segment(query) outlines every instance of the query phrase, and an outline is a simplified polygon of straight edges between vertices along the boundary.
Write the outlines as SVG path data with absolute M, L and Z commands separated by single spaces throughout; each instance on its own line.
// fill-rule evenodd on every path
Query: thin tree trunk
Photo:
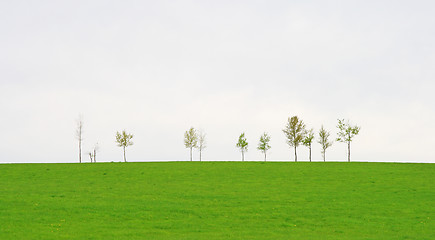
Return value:
M 202 161 L 202 150 L 200 148 L 200 161 Z
M 81 163 L 81 140 L 79 140 L 79 163 Z
M 350 140 L 348 143 L 348 162 L 350 162 Z
M 324 148 L 323 153 L 323 159 L 325 163 L 326 161 L 326 155 L 325 157 L 326 153 L 326 151 Z
M 244 151 L 242 151 L 242 161 L 244 161 Z
M 192 161 L 192 146 L 190 149 L 190 161 Z
M 294 147 L 295 157 L 295 162 L 297 162 L 297 153 L 296 146 Z
M 93 155 L 94 159 L 94 162 L 96 162 L 96 150 L 94 148 L 94 157 Z
M 311 156 L 311 144 L 309 147 L 309 157 L 310 163 L 312 161 Z
M 266 161 L 266 152 L 264 152 L 264 161 Z
M 125 151 L 125 147 L 123 147 L 124 158 L 124 162 L 126 162 L 126 156 Z

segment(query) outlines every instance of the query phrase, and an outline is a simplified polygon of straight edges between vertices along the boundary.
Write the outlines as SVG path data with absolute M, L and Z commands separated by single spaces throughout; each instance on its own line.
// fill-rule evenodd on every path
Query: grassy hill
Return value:
M 250 162 L 169 162 L 165 163 L 108 163 L 86 164 L 0 164 L 0 239 L 221 239 L 435 239 L 435 164 L 359 163 L 272 163 Z

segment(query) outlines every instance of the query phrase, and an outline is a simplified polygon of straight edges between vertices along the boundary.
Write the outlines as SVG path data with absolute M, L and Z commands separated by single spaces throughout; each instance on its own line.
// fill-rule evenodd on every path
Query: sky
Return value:
M 266 132 L 271 135 L 271 149 L 267 155 L 270 160 L 293 160 L 293 149 L 287 145 L 282 131 L 288 118 L 297 115 L 310 128 L 314 128 L 316 135 L 312 148 L 313 160 L 321 160 L 320 146 L 317 142 L 319 128 L 323 125 L 331 134 L 332 140 L 337 137 L 337 119 L 346 119 L 362 128 L 352 143 L 352 159 L 356 161 L 435 162 L 435 96 L 435 32 L 434 1 L 344 1 L 269 1 L 20 1 L 0 1 L 0 163 L 53 162 L 78 162 L 78 143 L 75 137 L 76 121 L 81 114 L 84 122 L 83 159 L 89 161 L 87 154 L 98 142 L 97 161 L 122 161 L 122 149 L 115 144 L 115 132 L 125 130 L 133 135 L 134 145 L 127 148 L 127 161 L 176 160 L 189 160 L 189 150 L 184 147 L 182 134 L 192 126 L 207 133 L 207 147 L 203 153 L 204 160 L 240 160 L 241 154 L 235 146 L 240 133 L 245 132 L 249 144 L 245 159 L 262 161 L 263 155 L 256 149 L 261 133 Z M 325 154 L 328 161 L 345 161 L 347 156 L 346 143 L 334 142 Z M 298 160 L 307 161 L 309 149 L 301 145 L 298 149 Z M 195 151 L 193 160 L 198 160 L 199 154 Z

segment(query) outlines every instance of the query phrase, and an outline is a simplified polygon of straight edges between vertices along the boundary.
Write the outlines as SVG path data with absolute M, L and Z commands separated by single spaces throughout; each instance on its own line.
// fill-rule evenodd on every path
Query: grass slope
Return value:
M 435 164 L 353 163 L 272 163 L 250 162 L 170 162 L 166 163 L 108 163 L 86 164 L 12 164 L 0 165 L 0 239 L 227 239 L 433 239 L 435 235 Z

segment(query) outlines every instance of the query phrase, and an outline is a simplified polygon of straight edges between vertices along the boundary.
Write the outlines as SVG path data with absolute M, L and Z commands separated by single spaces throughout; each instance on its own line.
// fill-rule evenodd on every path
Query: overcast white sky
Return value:
M 127 158 L 132 161 L 151 160 L 186 160 L 190 154 L 183 144 L 183 133 L 190 127 L 202 128 L 207 134 L 208 147 L 202 156 L 209 160 L 240 160 L 240 153 L 235 146 L 239 134 L 244 130 L 250 144 L 246 159 L 261 160 L 263 155 L 256 149 L 261 132 L 267 131 L 272 137 L 269 158 L 277 160 L 293 160 L 293 150 L 287 146 L 282 131 L 289 116 L 297 115 L 317 132 L 322 123 L 335 139 L 337 118 L 344 118 L 363 127 L 352 146 L 352 159 L 363 161 L 435 162 L 435 130 L 435 1 L 305 1 L 40 1 L 11 1 L 0 1 L 0 162 L 77 162 L 77 142 L 75 138 L 75 121 L 81 112 L 84 120 L 84 159 L 89 160 L 86 154 L 97 141 L 100 146 L 99 161 L 122 161 L 122 151 L 115 143 L 115 132 L 125 129 L 134 134 L 134 145 L 127 149 Z M 335 143 L 327 152 L 328 160 L 346 160 L 346 144 Z M 308 159 L 308 148 L 298 147 L 299 160 Z M 313 159 L 321 160 L 320 144 L 314 143 Z

